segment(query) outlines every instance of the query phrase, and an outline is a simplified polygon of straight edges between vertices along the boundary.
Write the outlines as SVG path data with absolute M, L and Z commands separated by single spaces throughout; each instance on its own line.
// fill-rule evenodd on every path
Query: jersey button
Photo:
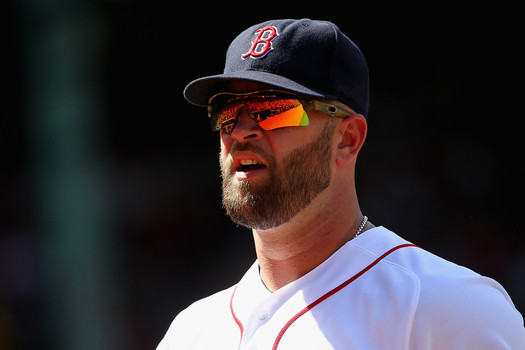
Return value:
M 268 312 L 264 311 L 258 314 L 258 319 L 261 321 L 267 320 L 270 316 Z

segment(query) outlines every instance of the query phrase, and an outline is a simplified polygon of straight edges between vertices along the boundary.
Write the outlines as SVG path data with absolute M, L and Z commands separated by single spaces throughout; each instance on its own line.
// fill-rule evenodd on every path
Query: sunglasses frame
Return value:
M 284 94 L 283 99 L 290 98 L 298 100 L 303 107 L 305 112 L 315 110 L 321 111 L 335 118 L 346 118 L 355 115 L 355 113 L 348 112 L 332 104 L 323 102 L 315 99 L 305 99 L 298 95 L 286 91 L 270 89 L 263 90 L 260 90 L 244 93 L 221 92 L 214 95 L 208 100 L 208 117 L 211 117 L 211 113 L 213 106 L 212 101 L 217 97 L 223 95 L 231 96 L 233 100 L 237 97 L 249 97 L 253 95 L 273 93 L 276 94 Z M 211 129 L 215 131 L 222 131 L 215 126 Z M 253 117 L 251 110 L 249 114 Z M 231 102 L 229 101 L 224 104 Z

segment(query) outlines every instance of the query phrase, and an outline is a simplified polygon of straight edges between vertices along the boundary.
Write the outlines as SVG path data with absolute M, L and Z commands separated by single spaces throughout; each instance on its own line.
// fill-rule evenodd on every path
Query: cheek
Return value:
M 318 125 L 319 121 L 314 119 L 309 126 L 286 127 L 277 129 L 271 131 L 271 140 L 269 143 L 269 147 L 272 153 L 279 164 L 282 164 L 282 160 L 294 151 L 307 145 L 314 140 L 318 138 L 322 128 Z
M 221 159 L 225 158 L 228 154 L 231 147 L 231 142 L 229 142 L 230 137 L 227 136 L 229 135 L 222 136 L 224 135 L 221 135 L 220 140 L 220 152 L 219 154 Z
M 228 153 L 221 146 L 221 151 L 219 155 L 219 161 L 221 168 L 223 171 L 229 168 L 230 168 L 230 157 Z

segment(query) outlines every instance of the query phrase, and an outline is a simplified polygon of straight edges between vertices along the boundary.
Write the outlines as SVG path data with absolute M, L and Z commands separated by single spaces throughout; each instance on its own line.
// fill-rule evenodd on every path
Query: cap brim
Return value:
M 237 72 L 222 74 L 200 78 L 195 80 L 188 84 L 184 90 L 184 97 L 191 103 L 200 106 L 207 106 L 209 99 L 218 92 L 226 92 L 228 83 L 234 81 L 244 81 L 268 85 L 274 88 L 295 93 L 305 97 L 331 99 L 336 99 L 336 96 L 327 94 L 279 75 L 266 72 L 242 70 Z

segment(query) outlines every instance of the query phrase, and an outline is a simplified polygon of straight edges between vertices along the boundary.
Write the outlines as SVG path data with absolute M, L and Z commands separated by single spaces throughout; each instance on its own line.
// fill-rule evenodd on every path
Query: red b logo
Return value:
M 251 46 L 250 50 L 246 53 L 241 55 L 242 59 L 244 60 L 250 57 L 254 59 L 258 59 L 262 58 L 267 54 L 273 49 L 271 42 L 278 36 L 277 28 L 273 26 L 261 28 L 254 33 L 258 36 L 251 42 Z

